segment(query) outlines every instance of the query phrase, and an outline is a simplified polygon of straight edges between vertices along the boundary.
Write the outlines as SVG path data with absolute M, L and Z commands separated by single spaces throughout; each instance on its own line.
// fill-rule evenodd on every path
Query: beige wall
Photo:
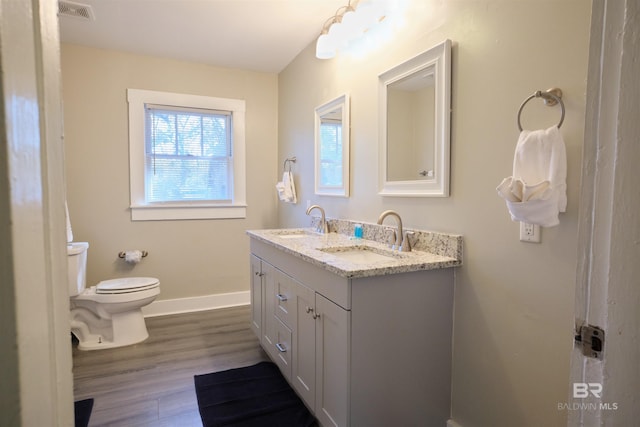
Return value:
M 325 207 L 328 216 L 374 222 L 384 209 L 397 209 L 407 226 L 463 234 L 465 243 L 464 266 L 456 270 L 452 416 L 463 427 L 566 426 L 566 412 L 558 411 L 557 403 L 567 401 L 569 393 L 569 357 L 572 346 L 573 312 L 577 249 L 577 217 L 583 135 L 591 1 L 480 0 L 439 1 L 413 0 L 406 16 L 406 25 L 391 43 L 361 59 L 344 55 L 323 62 L 314 58 L 314 46 L 310 46 L 279 75 L 279 165 L 286 156 L 298 156 L 294 170 L 300 204 L 279 206 L 280 226 L 309 225 L 304 212 L 307 200 Z M 377 194 L 378 135 L 377 98 L 377 75 L 448 38 L 453 40 L 451 198 L 383 198 Z M 522 101 L 534 91 L 554 86 L 562 88 L 567 112 L 562 132 L 568 149 L 568 207 L 558 227 L 543 230 L 541 244 L 519 243 L 519 225 L 510 220 L 503 202 L 494 189 L 510 173 L 518 132 L 515 116 Z M 313 110 L 318 105 L 346 91 L 351 95 L 351 197 L 347 199 L 313 195 Z M 558 110 L 541 107 L 538 99 L 524 112 L 523 125 L 530 128 L 549 127 L 559 118 Z
M 62 67 L 68 200 L 75 241 L 89 241 L 88 282 L 94 284 L 107 278 L 125 276 L 153 276 L 161 279 L 161 300 L 248 290 L 248 239 L 243 232 L 247 229 L 273 227 L 276 222 L 276 200 L 274 186 L 277 173 L 277 75 L 215 67 L 64 44 L 62 48 Z M 129 199 L 127 88 L 143 89 L 242 99 L 246 101 L 247 196 L 248 207 L 246 220 L 212 220 L 131 222 L 130 218 Z M 136 248 L 149 251 L 149 256 L 132 269 L 116 256 L 119 251 Z

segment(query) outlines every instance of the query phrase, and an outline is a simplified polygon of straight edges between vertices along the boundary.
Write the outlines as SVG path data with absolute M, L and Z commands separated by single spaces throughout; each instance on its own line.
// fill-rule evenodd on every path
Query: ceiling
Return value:
M 71 0 L 75 3 L 90 6 L 95 19 L 89 20 L 60 15 L 61 42 L 202 63 L 219 66 L 266 72 L 279 73 L 305 48 L 319 36 L 323 23 L 333 15 L 338 8 L 347 4 L 349 0 Z

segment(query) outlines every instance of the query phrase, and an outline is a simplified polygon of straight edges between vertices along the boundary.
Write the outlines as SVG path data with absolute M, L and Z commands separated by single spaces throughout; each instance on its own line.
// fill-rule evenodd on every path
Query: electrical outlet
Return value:
M 541 243 L 541 235 L 540 226 L 535 224 L 531 224 L 523 222 L 520 222 L 520 241 L 534 243 Z

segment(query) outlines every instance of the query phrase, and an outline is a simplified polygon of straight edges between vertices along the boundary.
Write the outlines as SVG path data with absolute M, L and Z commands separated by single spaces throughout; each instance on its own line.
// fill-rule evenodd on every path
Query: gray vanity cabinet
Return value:
M 348 354 L 349 312 L 301 283 L 259 257 L 251 255 L 251 274 L 252 328 L 259 338 L 262 346 L 323 426 L 347 426 Z
M 252 328 L 259 335 L 261 344 L 323 426 L 382 427 L 393 425 L 445 425 L 449 415 L 450 403 L 453 286 L 453 269 L 448 268 L 369 277 L 347 278 L 262 241 L 251 238 L 252 297 Z

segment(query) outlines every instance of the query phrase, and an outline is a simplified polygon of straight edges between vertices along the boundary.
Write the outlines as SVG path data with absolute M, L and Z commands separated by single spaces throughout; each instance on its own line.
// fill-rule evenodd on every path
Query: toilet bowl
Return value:
M 86 265 L 88 242 L 74 242 L 67 245 L 69 272 L 69 280 L 71 331 L 79 341 L 78 348 L 82 350 L 92 350 L 118 347 L 140 343 L 149 337 L 141 309 L 155 300 L 160 291 L 159 279 L 151 277 L 129 277 L 101 281 L 97 285 L 86 288 Z

